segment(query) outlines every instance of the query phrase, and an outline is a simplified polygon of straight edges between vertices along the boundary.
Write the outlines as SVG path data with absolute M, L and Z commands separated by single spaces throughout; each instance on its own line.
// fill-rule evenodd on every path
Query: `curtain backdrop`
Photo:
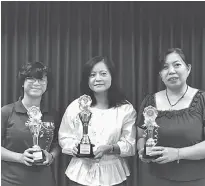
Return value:
M 107 55 L 112 58 L 117 68 L 120 86 L 124 91 L 128 99 L 135 107 L 138 110 L 140 103 L 147 93 L 153 93 L 163 88 L 158 73 L 158 55 L 163 51 L 171 47 L 182 47 L 187 55 L 188 62 L 192 64 L 192 71 L 188 81 L 191 86 L 205 90 L 205 17 L 204 13 L 205 6 L 205 2 L 56 2 L 1 2 L 2 15 L 1 22 L 1 106 L 16 101 L 20 95 L 20 91 L 16 79 L 18 68 L 23 64 L 29 61 L 41 61 L 50 66 L 53 73 L 55 86 L 51 93 L 47 93 L 46 98 L 46 104 L 59 110 L 62 116 L 68 104 L 80 95 L 79 85 L 82 67 L 85 62 L 92 57 L 98 55 Z M 136 156 L 127 159 L 130 164 L 131 174 L 127 186 L 142 186 L 141 182 L 144 178 L 149 179 L 149 174 L 146 165 L 141 164 Z M 58 186 L 69 186 L 68 181 L 64 173 L 71 157 L 61 154 L 55 163 L 54 168 Z

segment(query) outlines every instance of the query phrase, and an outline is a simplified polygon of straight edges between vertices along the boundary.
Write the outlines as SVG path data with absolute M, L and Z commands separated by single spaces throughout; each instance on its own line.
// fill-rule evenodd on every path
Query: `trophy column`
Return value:
M 91 118 L 92 114 L 89 108 L 90 108 L 91 103 L 92 101 L 90 97 L 91 96 L 84 95 L 79 98 L 79 107 L 81 110 L 81 111 L 78 115 L 81 121 L 83 128 L 83 136 L 80 143 L 77 148 L 78 148 L 78 152 L 76 156 L 79 157 L 89 158 L 93 158 L 94 157 L 93 150 L 93 146 L 95 145 L 91 144 L 91 142 L 88 134 L 88 130 L 89 122 Z
M 143 113 L 144 117 L 144 123 L 143 127 L 145 128 L 144 133 L 145 142 L 144 149 L 144 153 L 143 157 L 147 159 L 154 159 L 160 157 L 158 156 L 151 156 L 149 155 L 153 147 L 157 144 L 158 136 L 158 129 L 159 127 L 155 121 L 158 114 L 158 113 L 155 107 L 149 106 L 145 108 Z
M 41 128 L 40 127 L 36 127 L 37 129 L 39 131 L 33 133 L 35 134 L 32 135 L 33 141 L 33 148 L 35 151 L 33 152 L 34 158 L 34 164 L 36 164 L 43 163 L 44 159 L 44 154 L 38 143 L 40 129 L 37 128 Z
M 40 147 L 38 143 L 39 136 L 40 130 L 41 132 L 42 123 L 41 119 L 42 115 L 40 109 L 37 107 L 35 106 L 33 106 L 29 108 L 27 113 L 29 117 L 29 118 L 25 125 L 28 126 L 32 136 L 33 142 L 33 149 L 34 149 L 33 153 L 34 159 L 33 157 L 34 163 L 32 164 L 41 164 L 44 160 L 45 156 L 42 149 Z

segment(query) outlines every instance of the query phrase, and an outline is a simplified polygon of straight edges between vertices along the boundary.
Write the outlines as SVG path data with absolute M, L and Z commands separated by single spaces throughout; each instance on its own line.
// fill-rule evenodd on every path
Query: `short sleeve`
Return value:
M 1 108 L 1 138 L 2 142 L 4 142 L 6 133 L 6 130 L 8 123 L 9 116 L 11 115 L 12 109 L 13 108 L 12 105 L 7 105 Z
M 58 111 L 54 110 L 52 110 L 52 115 L 54 118 L 55 129 L 54 130 L 54 135 L 53 140 L 51 146 L 51 150 L 57 146 L 58 146 L 58 133 L 60 125 L 60 116 Z
M 144 108 L 148 106 L 149 105 L 155 106 L 154 105 L 154 96 L 149 94 L 149 95 L 146 96 L 143 100 L 140 106 L 140 109 L 139 110 L 137 119 L 136 124 L 138 127 L 143 129 L 142 125 L 144 124 L 144 119 L 143 114 Z
M 203 120 L 203 127 L 205 127 L 205 92 L 203 92 L 202 95 L 202 106 Z

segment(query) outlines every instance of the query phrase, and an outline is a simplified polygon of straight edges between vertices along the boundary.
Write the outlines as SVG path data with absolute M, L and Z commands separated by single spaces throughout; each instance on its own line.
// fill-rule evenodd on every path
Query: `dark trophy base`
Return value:
M 158 158 L 162 156 L 161 155 L 151 156 L 147 154 L 147 148 L 145 145 L 144 147 L 144 151 L 143 158 L 146 159 L 153 160 Z M 150 147 L 148 147 L 148 148 L 149 148 Z
M 37 151 L 33 151 L 34 159 L 33 165 L 41 165 L 46 159 L 45 155 L 43 151 L 44 150 L 39 150 Z
M 153 160 L 158 158 L 162 156 L 160 155 L 152 156 L 146 155 L 144 152 L 143 157 L 145 159 Z
M 83 158 L 94 158 L 93 149 L 94 145 L 92 144 L 79 144 L 77 148 L 78 149 L 78 153 L 77 153 L 76 157 Z

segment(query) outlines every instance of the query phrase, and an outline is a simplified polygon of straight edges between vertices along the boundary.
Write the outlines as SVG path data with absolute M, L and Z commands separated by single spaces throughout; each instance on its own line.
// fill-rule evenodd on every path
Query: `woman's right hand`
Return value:
M 76 142 L 64 145 L 64 148 L 62 149 L 62 153 L 76 157 L 75 156 L 77 155 L 78 149 L 77 149 L 79 142 L 76 141 Z
M 25 150 L 24 153 L 23 152 L 20 156 L 20 161 L 19 159 L 20 163 L 24 164 L 28 166 L 32 166 L 33 162 L 34 162 L 33 157 L 34 159 L 33 152 L 36 151 L 32 148 L 29 148 Z
M 151 159 L 147 159 L 143 158 L 144 150 L 144 148 L 140 149 L 138 152 L 139 158 L 142 162 L 146 163 L 150 163 L 152 160 Z
M 75 145 L 72 150 L 72 155 L 75 157 L 76 156 L 78 151 L 77 146 L 79 144 L 75 144 Z
M 76 156 L 78 152 L 78 148 L 77 148 L 80 142 L 77 142 L 77 140 L 74 144 L 72 149 L 71 150 L 71 155 L 75 157 L 76 157 Z

